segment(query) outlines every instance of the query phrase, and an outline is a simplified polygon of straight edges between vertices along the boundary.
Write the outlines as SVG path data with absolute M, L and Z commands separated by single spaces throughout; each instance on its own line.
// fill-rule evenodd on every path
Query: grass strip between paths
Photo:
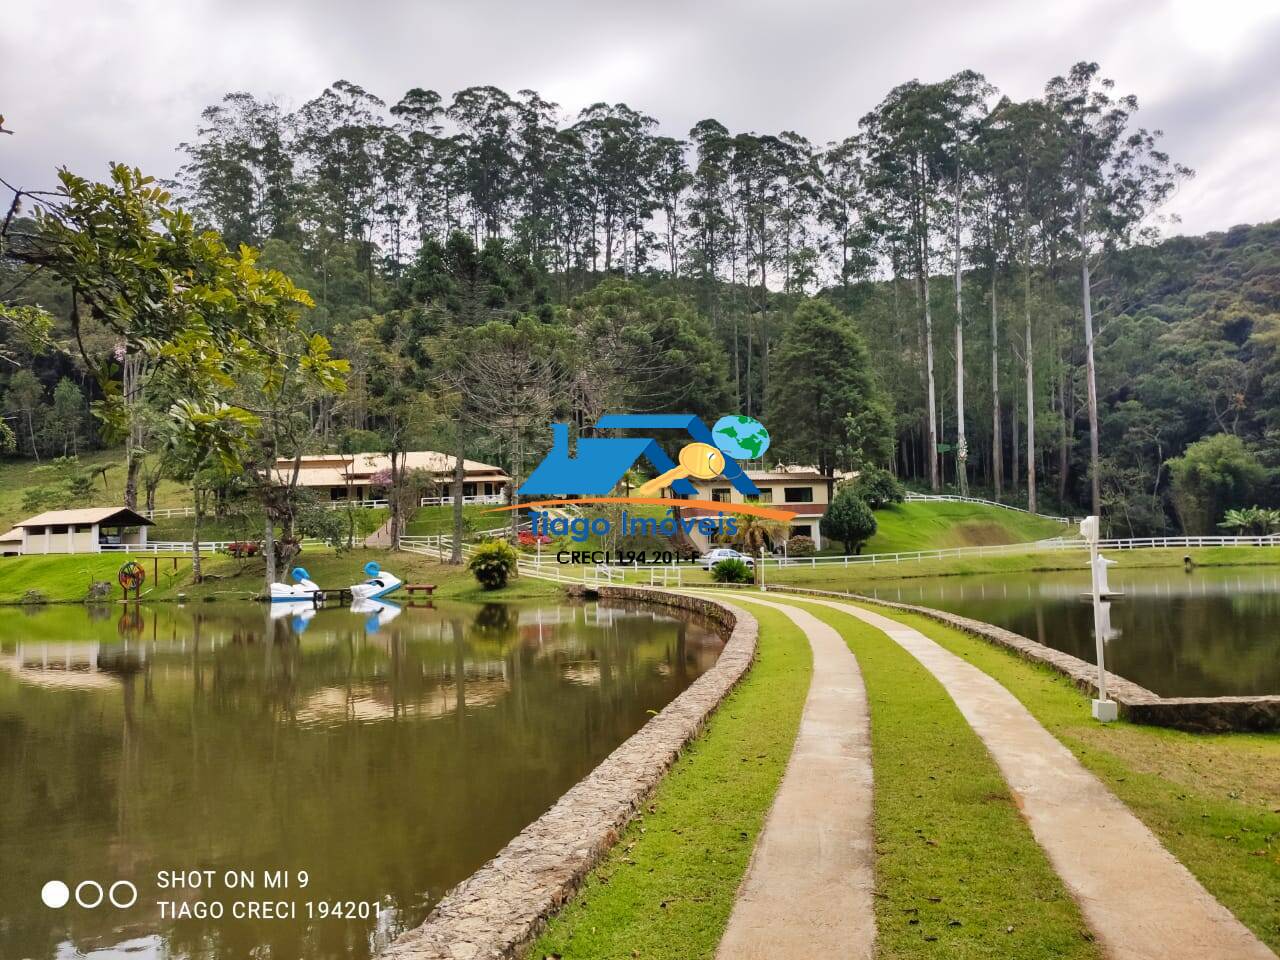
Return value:
M 812 654 L 804 635 L 779 612 L 753 609 L 760 623 L 757 659 L 744 680 L 716 711 L 703 734 L 691 744 L 659 787 L 642 817 L 638 817 L 572 900 L 525 955 L 530 958 L 559 957 L 600 959 L 641 957 L 652 960 L 712 957 L 725 927 L 740 882 L 792 750 L 812 671 Z
M 1099 957 L 1099 952 L 1078 909 L 1024 822 L 992 758 L 937 679 L 885 634 L 854 618 L 827 607 L 795 602 L 838 630 L 856 655 L 866 685 L 871 721 L 875 789 L 877 956 L 881 958 L 1018 958 L 1022 960 Z
M 1101 726 L 1090 718 L 1090 700 L 1062 676 L 1042 666 L 1027 662 L 978 638 L 923 617 L 876 606 L 878 612 L 908 624 L 997 679 L 1132 810 L 1215 897 L 1272 949 L 1280 952 L 1280 734 L 1195 734 L 1121 721 Z

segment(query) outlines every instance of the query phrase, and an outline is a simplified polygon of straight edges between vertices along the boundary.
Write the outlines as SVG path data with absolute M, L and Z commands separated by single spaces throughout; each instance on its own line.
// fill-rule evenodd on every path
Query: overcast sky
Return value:
M 975 68 L 1011 97 L 1036 96 L 1048 78 L 1082 59 L 1097 60 L 1123 91 L 1139 96 L 1141 124 L 1165 130 L 1165 149 L 1198 172 L 1166 207 L 1183 220 L 1177 232 L 1196 233 L 1280 217 L 1280 3 L 1275 0 L 783 0 L 629 0 L 625 3 L 577 0 L 360 0 L 136 0 L 6 1 L 0 40 L 0 111 L 15 136 L 0 138 L 0 177 L 27 187 L 49 186 L 58 164 L 96 176 L 110 159 L 129 162 L 159 176 L 171 176 L 180 161 L 174 147 L 192 135 L 201 109 L 231 90 L 247 90 L 293 108 L 342 77 L 392 102 L 413 85 L 450 93 L 467 85 L 494 84 L 511 92 L 532 87 L 570 113 L 598 100 L 623 101 L 658 118 L 663 132 L 681 136 L 699 119 L 715 116 L 733 130 L 796 130 L 818 143 L 846 136 L 893 85 L 909 79 L 938 80 L 962 68 Z

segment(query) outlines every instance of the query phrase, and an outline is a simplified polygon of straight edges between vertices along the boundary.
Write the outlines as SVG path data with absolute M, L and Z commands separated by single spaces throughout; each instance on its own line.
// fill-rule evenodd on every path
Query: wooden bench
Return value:
M 428 584 L 406 584 L 404 589 L 411 595 L 420 592 L 424 592 L 429 598 L 437 586 L 436 585 Z

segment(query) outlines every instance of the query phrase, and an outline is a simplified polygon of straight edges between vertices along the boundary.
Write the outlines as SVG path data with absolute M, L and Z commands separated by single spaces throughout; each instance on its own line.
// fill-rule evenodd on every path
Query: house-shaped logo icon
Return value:
M 552 427 L 553 447 L 518 490 L 520 495 L 555 495 L 604 496 L 612 492 L 627 472 L 643 457 L 661 474 L 677 471 L 676 465 L 653 437 L 590 437 L 578 439 L 574 455 L 570 455 L 568 423 L 553 423 Z M 698 444 L 714 445 L 712 433 L 698 417 L 689 414 L 669 415 L 633 415 L 619 414 L 602 417 L 595 426 L 602 429 L 682 430 Z M 758 495 L 759 491 L 734 459 L 724 454 L 721 475 L 745 496 Z M 682 475 L 673 479 L 669 485 L 676 494 L 696 496 L 694 485 Z

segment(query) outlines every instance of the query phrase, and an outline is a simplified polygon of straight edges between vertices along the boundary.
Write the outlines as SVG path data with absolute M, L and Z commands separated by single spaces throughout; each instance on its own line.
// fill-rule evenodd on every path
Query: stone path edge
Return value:
M 728 640 L 715 665 L 695 681 L 476 872 L 449 891 L 419 926 L 400 935 L 377 955 L 377 960 L 484 960 L 517 958 L 542 930 L 548 918 L 564 905 L 619 837 L 687 745 L 700 733 L 709 717 L 749 670 L 757 650 L 758 624 L 750 614 L 717 601 L 649 589 L 602 585 L 595 593 L 605 600 L 641 601 L 690 611 L 715 621 L 727 632 Z
M 1194 698 L 1166 698 L 1108 670 L 1107 675 L 1108 694 L 1118 703 L 1121 716 L 1132 722 L 1202 733 L 1241 731 L 1258 732 L 1280 730 L 1280 696 L 1241 696 Z M 853 594 L 797 587 L 769 585 L 766 592 L 833 597 L 919 614 L 992 642 L 1030 661 L 1042 664 L 1069 677 L 1079 689 L 1091 694 L 1096 692 L 1097 669 L 1095 665 L 1011 631 L 980 621 L 927 607 Z

